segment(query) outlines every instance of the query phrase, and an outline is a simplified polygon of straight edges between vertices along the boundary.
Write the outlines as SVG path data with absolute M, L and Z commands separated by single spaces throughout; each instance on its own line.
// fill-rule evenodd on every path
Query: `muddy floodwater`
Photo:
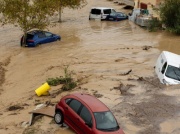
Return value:
M 164 31 L 156 32 L 149 32 L 144 28 L 138 26 L 127 20 L 118 22 L 114 22 L 94 20 L 89 21 L 89 16 L 90 8 L 94 6 L 104 6 L 116 8 L 115 10 L 127 13 L 132 12 L 129 10 L 124 10 L 123 7 L 112 2 L 104 0 L 88 0 L 88 4 L 84 8 L 77 10 L 64 9 L 62 17 L 63 22 L 53 27 L 49 27 L 48 31 L 61 35 L 63 40 L 46 44 L 33 48 L 28 48 L 20 47 L 19 40 L 22 34 L 20 29 L 11 25 L 0 27 L 0 109 L 0 133 L 21 133 L 26 134 L 30 133 L 59 134 L 73 134 L 74 132 L 68 128 L 61 128 L 53 122 L 53 119 L 45 116 L 36 120 L 32 126 L 26 127 L 22 124 L 27 124 L 30 118 L 29 112 L 33 110 L 36 105 L 47 102 L 54 105 L 58 102 L 61 97 L 72 92 L 77 92 L 88 93 L 94 95 L 108 106 L 114 114 L 120 126 L 126 134 L 180 134 L 180 86 L 165 86 L 160 84 L 154 72 L 154 66 L 157 58 L 160 53 L 165 50 L 180 54 L 180 40 L 179 36 L 172 35 Z M 36 89 L 49 78 L 59 77 L 64 75 L 64 67 L 69 65 L 68 69 L 72 71 L 74 79 L 80 80 L 77 88 L 71 91 L 58 94 L 54 93 L 62 86 L 57 86 L 51 87 L 50 93 L 55 95 L 37 97 L 34 91 Z M 17 109 L 11 110 L 7 110 L 11 106 L 16 106 Z M 53 16 L 52 20 L 57 20 L 57 16 Z

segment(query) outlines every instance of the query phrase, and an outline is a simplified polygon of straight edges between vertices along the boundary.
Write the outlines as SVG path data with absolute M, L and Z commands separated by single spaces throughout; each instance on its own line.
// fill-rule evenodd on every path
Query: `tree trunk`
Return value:
M 62 14 L 62 8 L 63 7 L 59 6 L 59 18 L 58 22 L 62 22 L 61 16 Z
M 27 31 L 25 30 L 23 35 L 21 39 L 21 46 L 26 46 L 27 33 Z

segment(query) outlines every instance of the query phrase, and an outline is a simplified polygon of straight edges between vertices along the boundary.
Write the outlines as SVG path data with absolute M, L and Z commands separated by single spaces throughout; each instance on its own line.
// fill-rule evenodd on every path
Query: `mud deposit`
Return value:
M 79 92 L 92 94 L 107 105 L 111 109 L 120 125 L 126 134 L 180 134 L 180 90 L 180 86 L 165 86 L 160 84 L 154 72 L 154 66 L 157 58 L 162 50 L 167 50 L 175 53 L 180 54 L 180 38 L 165 32 L 160 32 L 150 33 L 145 29 L 138 26 L 127 20 L 118 22 L 111 22 L 94 20 L 90 21 L 88 20 L 90 8 L 94 6 L 104 6 L 113 7 L 118 11 L 127 12 L 132 12 L 124 9 L 122 5 L 118 5 L 110 1 L 102 0 L 97 1 L 93 0 L 88 0 L 88 5 L 81 9 L 77 10 L 73 10 L 65 9 L 63 13 L 63 22 L 53 27 L 49 27 L 50 32 L 62 35 L 62 40 L 57 42 L 46 44 L 33 48 L 21 48 L 19 44 L 19 40 L 22 34 L 19 28 L 8 25 L 0 28 L 1 35 L 0 50 L 0 133 L 17 134 L 23 133 L 24 134 L 73 134 L 74 132 L 67 127 L 62 128 L 54 123 L 53 119 L 45 116 L 38 118 L 32 126 L 28 127 L 28 123 L 31 115 L 29 113 L 39 104 L 45 103 L 49 105 L 55 105 L 61 97 L 72 92 Z M 68 65 L 73 74 L 73 78 L 78 81 L 78 87 L 72 91 L 64 92 L 60 90 L 61 86 L 52 86 L 48 96 L 37 97 L 34 91 L 36 89 L 49 78 L 59 77 L 64 75 L 64 67 Z M 57 16 L 53 16 L 52 20 L 57 20 Z

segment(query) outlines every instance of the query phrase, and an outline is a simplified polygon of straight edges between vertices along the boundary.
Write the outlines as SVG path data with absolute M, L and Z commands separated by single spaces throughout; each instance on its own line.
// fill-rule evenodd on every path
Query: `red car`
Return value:
M 57 124 L 62 124 L 63 122 L 73 129 L 77 134 L 124 134 L 123 130 L 120 128 L 114 116 L 111 112 L 107 106 L 93 96 L 87 94 L 77 93 L 73 93 L 75 94 L 68 95 L 62 98 L 58 104 L 56 105 L 54 119 Z

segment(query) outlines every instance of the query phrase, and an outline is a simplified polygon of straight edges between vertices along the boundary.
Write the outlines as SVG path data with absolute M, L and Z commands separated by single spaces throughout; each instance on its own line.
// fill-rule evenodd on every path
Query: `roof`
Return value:
M 42 30 L 35 30 L 27 32 L 28 34 L 32 34 L 33 35 L 37 33 L 42 32 Z
M 107 7 L 93 7 L 90 9 L 113 9 L 115 8 Z
M 170 52 L 166 51 L 161 52 L 164 54 L 166 58 L 168 63 L 176 66 L 176 67 L 180 67 L 180 55 Z
M 109 111 L 109 108 L 103 103 L 99 100 L 93 96 L 88 94 L 77 93 L 73 93 L 75 94 L 71 94 L 76 97 L 80 100 L 84 102 L 86 105 L 87 103 L 87 105 L 91 110 L 92 112 L 96 112 Z

